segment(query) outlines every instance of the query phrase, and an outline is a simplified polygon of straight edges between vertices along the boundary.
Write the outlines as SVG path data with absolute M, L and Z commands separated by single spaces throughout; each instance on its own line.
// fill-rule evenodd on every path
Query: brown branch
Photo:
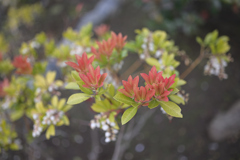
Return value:
M 140 60 L 138 60 L 134 62 L 121 76 L 121 79 L 125 79 L 126 78 L 138 68 L 142 65 L 142 61 Z
M 185 79 L 192 71 L 202 60 L 204 57 L 204 47 L 201 47 L 200 54 L 196 60 L 183 72 L 180 76 L 181 79 Z

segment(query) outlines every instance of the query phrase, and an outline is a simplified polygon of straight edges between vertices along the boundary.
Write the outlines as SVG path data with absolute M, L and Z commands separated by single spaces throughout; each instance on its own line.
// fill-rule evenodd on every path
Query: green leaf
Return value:
M 24 114 L 24 110 L 17 110 L 13 112 L 11 112 L 10 117 L 11 120 L 14 121 L 15 121 L 21 118 Z
M 182 104 L 185 105 L 185 101 L 182 99 L 184 98 L 182 98 L 177 95 L 170 95 L 169 98 L 174 102 L 178 104 Z
M 113 98 L 118 101 L 123 103 L 131 105 L 136 103 L 134 100 L 129 97 L 128 97 L 125 95 L 119 92 L 113 97 Z
M 171 95 L 175 94 L 180 91 L 176 88 L 173 88 L 173 92 L 172 90 L 170 94 Z
M 112 98 L 115 94 L 115 89 L 113 85 L 112 84 L 108 84 L 107 91 L 111 96 Z
M 46 133 L 46 138 L 48 139 L 51 137 L 49 136 L 54 136 L 55 134 L 55 129 L 54 125 L 50 125 L 47 130 Z
M 204 44 L 201 38 L 200 37 L 196 37 L 196 41 L 201 45 L 203 45 Z
M 62 118 L 64 122 L 65 125 L 69 125 L 70 123 L 68 118 L 65 114 Z
M 42 102 L 38 102 L 36 105 L 36 109 L 39 111 L 37 112 L 44 113 L 46 112 L 46 109 L 44 107 Z
M 81 79 L 81 81 L 77 81 L 77 83 L 81 91 L 87 94 L 92 95 L 93 93 L 94 92 L 90 89 L 82 86 L 85 84 Z
M 148 108 L 152 109 L 158 106 L 160 104 L 155 100 L 153 100 L 149 103 Z
M 68 99 L 67 104 L 68 104 L 72 105 L 81 103 L 85 101 L 91 97 L 90 95 L 83 93 L 78 93 L 71 95 Z
M 110 102 L 106 99 L 102 100 L 104 101 L 98 101 L 91 106 L 91 108 L 96 112 L 100 112 L 98 113 L 102 112 L 106 112 L 110 110 L 111 110 L 111 106 Z
M 179 79 L 178 83 L 177 81 L 177 86 L 181 86 L 186 84 L 186 81 L 181 79 Z
M 99 96 L 105 93 L 107 91 L 105 89 L 101 88 L 99 88 L 97 93 Z
M 72 106 L 70 105 L 65 105 L 63 109 L 60 109 L 64 112 L 66 112 L 72 108 Z
M 156 66 L 158 69 L 160 66 L 160 64 L 157 59 L 150 57 L 146 59 L 146 62 L 151 66 Z
M 66 89 L 79 90 L 80 90 L 80 89 L 77 83 L 75 82 L 71 82 L 69 83 L 65 86 L 65 90 Z
M 174 103 L 169 101 L 167 102 L 163 101 L 159 101 L 159 103 L 166 113 L 174 117 L 182 118 L 183 117 L 181 113 L 181 109 L 178 105 Z
M 132 119 L 135 115 L 137 113 L 138 107 L 133 107 L 129 108 L 124 112 L 122 117 L 121 120 L 122 125 L 126 124 L 126 123 Z
M 74 80 L 75 79 L 77 81 L 82 81 L 80 77 L 79 76 L 78 72 L 76 71 L 72 71 L 71 74 Z

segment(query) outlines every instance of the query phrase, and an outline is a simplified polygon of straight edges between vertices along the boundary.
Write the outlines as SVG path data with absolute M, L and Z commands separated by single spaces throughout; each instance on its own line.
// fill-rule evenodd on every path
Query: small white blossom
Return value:
M 39 48 L 40 46 L 41 45 L 37 42 L 36 41 L 32 41 L 30 44 L 31 47 L 34 48 Z
M 106 138 L 105 141 L 107 143 L 109 143 L 111 141 L 110 138 Z
M 144 60 L 145 59 L 145 55 L 143 54 L 141 54 L 140 57 L 140 59 Z
M 162 51 L 161 50 L 157 50 L 155 54 L 155 57 L 158 58 L 162 55 Z
M 161 106 L 161 110 L 163 114 L 166 114 L 166 112 Z
M 141 45 L 142 49 L 145 49 L 143 50 L 147 49 L 147 45 L 146 44 L 143 44 Z
M 110 137 L 111 133 L 109 132 L 105 132 L 105 137 Z

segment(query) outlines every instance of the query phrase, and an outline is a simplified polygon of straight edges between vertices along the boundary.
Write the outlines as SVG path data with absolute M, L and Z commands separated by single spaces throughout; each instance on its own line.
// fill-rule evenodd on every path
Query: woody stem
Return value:
M 197 59 L 183 72 L 180 76 L 181 79 L 185 79 L 193 70 L 202 60 L 204 57 L 204 47 L 201 47 L 200 53 Z

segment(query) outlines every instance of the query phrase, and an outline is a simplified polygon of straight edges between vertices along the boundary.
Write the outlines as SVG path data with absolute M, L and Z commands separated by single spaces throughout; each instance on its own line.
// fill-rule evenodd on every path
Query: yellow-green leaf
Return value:
M 174 117 L 182 118 L 183 117 L 181 113 L 181 109 L 178 105 L 174 103 L 169 101 L 167 102 L 163 101 L 159 101 L 159 103 L 166 113 Z
M 90 95 L 83 93 L 78 93 L 71 95 L 68 100 L 67 103 L 68 104 L 72 105 L 82 103 L 84 101 L 85 101 L 91 97 Z
M 80 89 L 77 83 L 75 82 L 71 82 L 69 83 L 65 86 L 65 90 L 66 89 L 79 90 L 80 90 Z
M 129 97 L 128 97 L 125 95 L 119 92 L 118 92 L 113 98 L 118 101 L 123 103 L 131 105 L 132 104 L 136 103 L 134 100 Z
M 155 100 L 153 100 L 149 103 L 148 108 L 152 109 L 158 106 L 160 104 Z
M 54 98 L 51 99 L 51 103 L 54 108 L 57 108 L 58 102 L 58 97 L 56 95 L 52 97 Z
M 130 121 L 135 115 L 137 113 L 138 107 L 131 107 L 129 108 L 124 112 L 122 117 L 121 120 L 122 125 L 123 125 Z
M 157 59 L 150 57 L 146 59 L 146 62 L 151 66 L 156 66 L 156 68 L 160 68 L 160 64 Z
M 48 139 L 51 137 L 49 136 L 54 136 L 55 134 L 55 129 L 54 125 L 50 125 L 47 130 L 46 133 L 46 138 Z
M 178 104 L 182 104 L 185 105 L 185 101 L 182 99 L 184 98 L 182 98 L 177 95 L 171 95 L 169 96 L 170 100 L 171 100 L 176 103 Z
M 52 83 L 55 79 L 56 73 L 55 71 L 50 71 L 48 72 L 47 73 L 46 77 L 47 83 L 48 85 Z

